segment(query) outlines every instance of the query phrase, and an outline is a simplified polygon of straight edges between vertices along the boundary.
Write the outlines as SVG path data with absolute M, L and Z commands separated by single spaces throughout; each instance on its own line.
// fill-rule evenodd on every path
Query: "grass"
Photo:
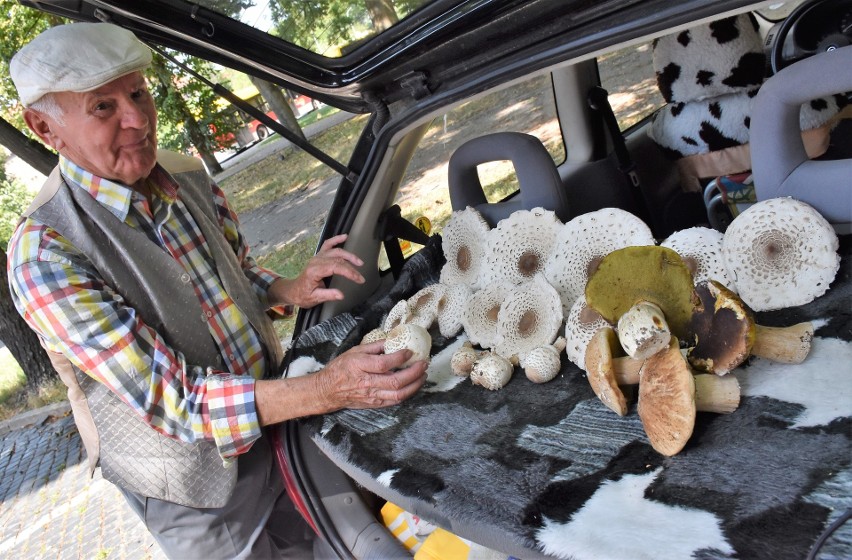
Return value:
M 34 391 L 26 391 L 26 376 L 8 349 L 4 347 L 0 352 L 0 421 L 5 421 L 20 413 L 65 400 L 66 396 L 65 386 L 58 378 L 39 387 Z

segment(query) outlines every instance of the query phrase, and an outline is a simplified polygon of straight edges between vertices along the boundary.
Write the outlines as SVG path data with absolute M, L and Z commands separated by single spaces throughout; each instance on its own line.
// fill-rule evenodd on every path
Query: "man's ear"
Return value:
M 56 133 L 60 126 L 55 120 L 48 117 L 37 111 L 28 108 L 24 110 L 23 117 L 29 129 L 40 138 L 42 142 L 58 151 L 64 146 L 64 143 Z

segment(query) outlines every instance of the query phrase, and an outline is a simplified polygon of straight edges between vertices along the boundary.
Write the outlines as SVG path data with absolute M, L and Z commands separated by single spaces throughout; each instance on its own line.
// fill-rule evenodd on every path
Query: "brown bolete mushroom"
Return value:
M 694 312 L 690 322 L 686 340 L 689 347 L 687 355 L 690 364 L 699 370 L 718 375 L 725 375 L 743 362 L 751 355 L 782 363 L 801 363 L 809 353 L 814 331 L 813 325 L 808 321 L 788 327 L 765 327 L 756 324 L 752 311 L 738 296 L 714 279 L 698 283 L 695 290 L 701 302 Z
M 608 326 L 599 329 L 592 337 L 585 350 L 584 363 L 588 381 L 594 392 L 602 403 L 620 416 L 625 416 L 629 408 L 625 396 L 619 386 L 623 384 L 635 384 L 639 382 L 639 371 L 644 361 L 631 358 L 618 358 L 613 355 L 621 349 L 614 330 Z
M 661 347 L 660 340 L 665 340 L 667 332 L 681 338 L 685 335 L 697 298 L 694 293 L 692 275 L 683 260 L 674 250 L 658 246 L 634 246 L 613 251 L 602 259 L 597 269 L 587 283 L 585 292 L 587 304 L 611 323 L 618 323 L 622 316 L 631 311 L 630 324 L 619 324 L 619 339 L 627 353 L 636 359 L 645 359 Z
M 640 370 L 638 413 L 652 447 L 661 454 L 672 456 L 681 451 L 692 435 L 697 411 L 702 410 L 723 413 L 731 412 L 738 407 L 740 398 L 739 384 L 735 377 L 722 378 L 710 375 L 699 378 L 693 374 L 679 347 L 676 339 L 672 339 L 668 348 L 648 358 Z

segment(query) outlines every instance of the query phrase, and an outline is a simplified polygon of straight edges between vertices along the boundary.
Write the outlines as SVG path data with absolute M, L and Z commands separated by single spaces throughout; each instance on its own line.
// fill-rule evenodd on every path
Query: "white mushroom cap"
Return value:
M 587 305 L 584 294 L 576 299 L 569 312 L 565 324 L 566 354 L 569 360 L 580 368 L 585 370 L 585 356 L 586 348 L 593 335 L 602 327 L 613 327 L 599 313 Z
M 439 301 L 447 287 L 439 282 L 425 287 L 417 292 L 407 300 L 412 314 L 406 322 L 417 324 L 427 329 L 429 329 L 436 320 L 438 316 L 438 309 Z
M 453 353 L 450 362 L 452 371 L 455 376 L 466 377 L 470 375 L 474 364 L 480 355 L 480 352 L 473 348 L 469 341 L 467 341 Z
M 553 252 L 545 267 L 545 277 L 556 288 L 560 295 L 564 314 L 568 314 L 575 300 L 583 294 L 590 274 L 596 269 L 599 260 L 614 250 L 629 246 L 646 245 L 655 245 L 656 242 L 650 229 L 643 221 L 631 213 L 615 208 L 606 208 L 575 217 L 559 228 Z
M 505 279 L 515 284 L 520 284 L 529 280 L 542 271 L 551 253 L 556 238 L 556 234 L 562 224 L 553 212 L 542 208 L 535 208 L 531 210 L 519 210 L 499 222 L 496 227 L 489 232 L 487 239 L 488 249 L 486 253 L 486 269 L 494 280 Z
M 813 208 L 807 204 L 790 198 L 775 198 L 756 203 L 735 218 L 724 234 L 722 251 L 728 271 L 733 277 L 741 299 L 755 311 L 774 310 L 806 304 L 826 292 L 839 269 L 838 238 L 832 226 Z
M 677 252 L 685 262 L 692 273 L 695 284 L 710 279 L 717 281 L 732 291 L 736 293 L 736 288 L 732 278 L 728 273 L 722 254 L 722 247 L 723 235 L 719 230 L 703 227 L 694 227 L 674 232 L 660 244 Z
M 385 339 L 387 337 L 387 333 L 381 328 L 375 328 L 367 333 L 362 339 L 360 344 L 367 344 L 381 340 Z
M 565 339 L 561 337 L 552 345 L 540 346 L 527 353 L 520 363 L 525 372 L 526 377 L 531 381 L 535 383 L 545 383 L 556 377 L 560 370 L 561 366 L 561 352 L 565 346 Z
M 410 318 L 412 313 L 409 303 L 405 300 L 401 300 L 394 305 L 388 313 L 384 320 L 381 328 L 386 332 L 390 331 L 398 325 L 406 323 Z
M 452 337 L 459 333 L 463 327 L 462 320 L 464 312 L 468 302 L 472 296 L 473 292 L 470 287 L 465 284 L 456 284 L 446 286 L 443 294 L 438 301 L 438 324 L 441 335 L 447 337 Z
M 484 261 L 485 251 L 485 240 L 490 229 L 489 223 L 474 209 L 469 207 L 463 210 L 453 212 L 448 222 L 444 227 L 442 233 L 442 246 L 446 262 L 441 271 L 440 279 L 441 283 L 449 285 L 463 283 L 475 289 L 480 286 L 479 273 Z
M 497 334 L 498 342 L 494 347 L 495 352 L 507 358 L 514 356 L 521 358 L 528 352 L 537 347 L 549 344 L 553 341 L 562 325 L 562 315 L 559 295 L 540 273 L 531 280 L 512 289 L 507 295 L 498 313 L 497 324 Z
M 495 282 L 474 293 L 468 301 L 462 317 L 463 328 L 472 344 L 478 345 L 484 348 L 491 348 L 498 342 L 497 327 L 498 313 L 507 295 L 515 287 L 509 282 Z
M 412 324 L 401 324 L 396 327 L 387 333 L 387 337 L 384 344 L 384 353 L 389 354 L 404 349 L 408 349 L 412 351 L 412 356 L 400 367 L 406 367 L 418 361 L 425 360 L 429 361 L 431 348 L 431 337 L 426 329 L 418 325 Z
M 487 352 L 481 356 L 474 364 L 470 374 L 471 383 L 479 385 L 489 390 L 498 390 L 507 384 L 511 378 L 514 370 L 514 366 L 507 359 L 492 352 Z

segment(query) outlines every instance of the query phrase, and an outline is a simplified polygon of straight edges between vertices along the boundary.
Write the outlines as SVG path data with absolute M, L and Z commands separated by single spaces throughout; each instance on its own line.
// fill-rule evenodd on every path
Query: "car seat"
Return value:
M 726 203 L 729 190 L 736 187 L 740 195 L 750 198 L 750 126 L 756 98 L 766 77 L 766 59 L 757 23 L 752 14 L 741 14 L 688 29 L 656 40 L 653 45 L 653 63 L 659 89 L 667 105 L 656 113 L 649 131 L 651 138 L 677 161 L 683 191 L 699 193 L 709 180 L 724 177 L 728 179 L 712 181 L 704 195 L 710 223 L 721 230 L 724 226 L 716 219 L 715 206 Z M 797 136 L 802 138 L 808 157 L 820 156 L 827 148 L 832 119 L 840 110 L 839 99 L 829 96 L 806 103 L 800 110 Z
M 518 210 L 540 207 L 553 211 L 560 220 L 567 221 L 569 206 L 567 195 L 552 158 L 539 139 L 532 135 L 515 132 L 498 132 L 477 137 L 461 145 L 452 155 L 448 164 L 448 184 L 452 211 L 462 210 L 469 206 L 477 210 L 493 228 L 500 220 Z M 520 194 L 508 200 L 489 203 L 478 175 L 477 166 L 485 162 L 509 160 L 514 166 L 520 189 Z

